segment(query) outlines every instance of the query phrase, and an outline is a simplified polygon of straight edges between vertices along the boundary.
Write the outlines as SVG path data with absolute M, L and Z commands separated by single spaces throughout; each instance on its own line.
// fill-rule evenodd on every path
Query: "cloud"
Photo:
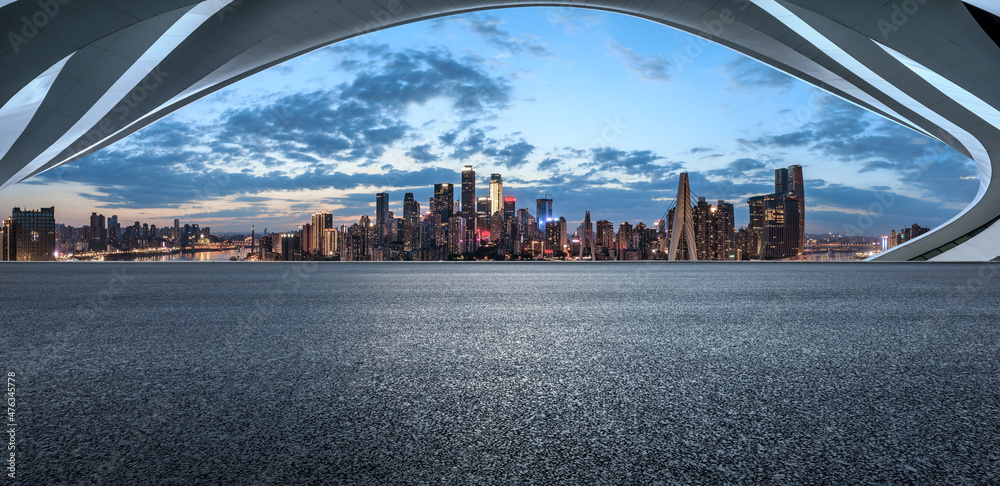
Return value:
M 525 165 L 527 161 L 527 157 L 534 151 L 535 147 L 522 139 L 514 144 L 509 144 L 495 152 L 494 159 L 498 162 L 509 168 L 517 168 Z
M 622 59 L 627 69 L 637 74 L 643 79 L 649 81 L 667 81 L 670 77 L 669 71 L 671 67 L 670 63 L 662 55 L 658 54 L 652 57 L 645 57 L 635 52 L 609 37 L 607 40 L 607 45 L 616 55 Z
M 783 93 L 788 91 L 794 86 L 795 78 L 768 66 L 759 61 L 746 57 L 740 56 L 723 67 L 731 83 L 738 88 L 748 90 L 775 89 Z
M 465 25 L 469 30 L 482 38 L 488 43 L 498 48 L 514 54 L 529 54 L 542 57 L 551 57 L 552 55 L 545 42 L 539 42 L 536 36 L 525 34 L 515 36 L 501 29 L 503 22 L 498 17 L 487 15 L 466 15 L 459 17 L 452 17 L 438 21 L 440 25 L 449 22 L 458 22 Z
M 431 148 L 429 144 L 425 144 L 416 146 L 414 146 L 405 154 L 420 163 L 427 163 L 439 160 L 438 156 L 430 152 Z
M 967 203 L 977 191 L 978 181 L 968 178 L 977 174 L 974 162 L 946 145 L 832 96 L 818 98 L 813 108 L 811 120 L 791 131 L 749 139 L 737 139 L 743 146 L 767 153 L 780 149 L 800 148 L 814 152 L 818 157 L 840 162 L 857 168 L 859 174 L 866 174 L 868 178 L 879 177 L 879 172 L 889 172 L 892 180 L 897 180 L 909 189 L 920 191 L 939 203 Z
M 664 179 L 668 172 L 679 170 L 683 166 L 678 163 L 658 163 L 664 158 L 648 150 L 626 152 L 621 150 L 609 147 L 599 147 L 590 150 L 591 161 L 586 166 L 600 171 L 624 173 L 630 175 L 639 175 L 654 180 Z

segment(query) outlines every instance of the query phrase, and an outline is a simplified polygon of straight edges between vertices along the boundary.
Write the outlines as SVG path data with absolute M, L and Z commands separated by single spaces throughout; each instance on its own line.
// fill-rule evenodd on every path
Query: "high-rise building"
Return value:
M 619 226 L 618 231 L 617 248 L 620 252 L 627 250 L 633 246 L 633 226 L 628 222 L 622 222 Z
M 331 249 L 325 246 L 326 230 L 334 228 L 333 215 L 331 212 L 323 211 L 312 215 L 311 229 L 310 234 L 311 241 L 310 248 L 313 253 L 317 252 L 323 255 L 329 255 L 333 254 Z
M 45 208 L 35 211 L 22 211 L 18 206 L 12 209 L 11 217 L 3 221 L 2 239 L 0 237 L 0 260 L 9 261 L 50 261 L 55 259 L 56 244 L 54 207 Z
M 91 251 L 107 251 L 107 236 L 105 219 L 104 215 L 93 212 L 90 219 L 91 234 L 89 243 Z
M 447 183 L 435 184 L 434 189 L 435 195 L 432 201 L 431 211 L 441 216 L 442 224 L 447 222 L 450 218 L 454 209 L 454 191 L 453 184 Z
M 516 201 L 515 197 L 511 196 L 505 196 L 503 199 L 503 211 L 504 219 L 508 221 L 513 220 L 516 216 Z
M 461 210 L 462 216 L 468 220 L 475 217 L 476 210 L 475 206 L 476 202 L 476 173 L 472 165 L 466 165 L 462 170 L 461 197 Z
M 492 206 L 489 211 L 490 215 L 503 210 L 503 185 L 502 178 L 500 174 L 495 173 L 491 175 L 489 189 L 489 195 Z
M 384 192 L 376 194 L 376 214 L 375 223 L 378 233 L 378 240 L 375 244 L 380 245 L 388 239 L 386 227 L 389 216 L 389 194 Z
M 552 220 L 545 227 L 545 233 L 544 252 L 545 256 L 552 256 L 556 253 L 562 252 L 563 250 L 561 242 L 563 238 L 561 232 L 561 226 L 557 220 Z
M 765 260 L 789 258 L 801 255 L 804 249 L 805 230 L 804 223 L 804 184 L 801 166 L 795 165 L 775 171 L 775 193 L 751 198 L 747 201 L 750 207 L 750 229 L 752 243 L 756 243 L 758 257 Z
M 466 252 L 468 242 L 465 239 L 466 232 L 465 227 L 466 218 L 461 217 L 457 217 L 449 220 L 447 224 L 448 228 L 447 235 L 447 250 L 450 255 L 460 254 Z
M 614 228 L 612 222 L 605 220 L 601 220 L 596 223 L 596 234 L 597 246 L 601 248 L 614 248 Z
M 404 195 L 403 210 L 404 232 L 403 238 L 404 246 L 404 250 L 409 251 L 419 248 L 420 222 L 420 205 L 415 200 L 413 193 L 407 193 Z
M 547 194 L 545 198 L 536 199 L 536 219 L 539 231 L 545 234 L 545 227 L 547 222 L 553 218 L 553 210 L 552 212 L 553 200 Z
M 493 205 L 491 199 L 485 196 L 477 198 L 476 207 L 476 216 L 475 220 L 477 240 L 482 240 L 490 237 L 491 218 L 491 214 L 490 210 Z

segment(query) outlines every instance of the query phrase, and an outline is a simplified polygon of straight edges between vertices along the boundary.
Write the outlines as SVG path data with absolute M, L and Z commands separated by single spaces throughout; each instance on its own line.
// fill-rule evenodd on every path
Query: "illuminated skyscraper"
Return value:
M 420 205 L 415 200 L 413 193 L 406 193 L 404 196 L 403 210 L 404 230 L 404 250 L 409 251 L 419 248 L 420 224 Z
M 333 217 L 333 213 L 325 211 L 323 212 L 312 214 L 312 220 L 310 234 L 310 243 L 309 247 L 312 253 L 318 252 L 323 255 L 332 255 L 334 250 L 328 247 L 324 244 L 327 237 L 326 230 L 334 228 Z
M 516 216 L 516 201 L 515 197 L 511 196 L 505 196 L 503 200 L 503 215 L 505 220 L 509 221 L 513 220 Z
M 489 238 L 491 226 L 491 215 L 490 211 L 493 205 L 491 199 L 488 197 L 485 196 L 477 198 L 476 209 L 476 216 L 475 220 L 477 239 L 480 240 Z
M 453 184 L 447 183 L 435 184 L 435 195 L 432 201 L 431 211 L 441 216 L 442 224 L 447 222 L 450 218 L 453 212 L 454 206 L 454 191 Z
M 757 241 L 759 258 L 767 260 L 789 258 L 801 255 L 804 249 L 804 187 L 801 166 L 793 165 L 786 169 L 775 170 L 775 193 L 751 198 L 747 201 L 750 207 L 750 223 L 751 239 Z
M 547 194 L 545 198 L 536 199 L 536 215 L 535 215 L 539 231 L 545 234 L 545 227 L 547 222 L 552 219 L 552 211 L 553 201 Z
M 503 210 L 503 184 L 501 175 L 494 173 L 490 177 L 489 195 L 492 205 L 489 212 L 491 216 L 495 213 Z
M 475 206 L 476 202 L 476 174 L 472 165 L 466 165 L 462 171 L 461 196 L 461 210 L 462 216 L 468 220 L 475 217 L 476 210 Z
M 54 260 L 56 247 L 54 207 L 45 208 L 35 211 L 22 211 L 19 207 L 14 207 L 10 218 L 4 220 L 0 248 L 0 260 L 9 261 L 47 261 Z

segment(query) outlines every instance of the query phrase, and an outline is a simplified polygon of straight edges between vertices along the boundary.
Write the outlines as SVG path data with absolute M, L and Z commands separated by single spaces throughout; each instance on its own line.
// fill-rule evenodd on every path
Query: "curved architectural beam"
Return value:
M 121 0 L 22 0 L 0 3 L 0 32 L 7 32 L 6 42 L 0 45 L 0 165 L 0 189 L 107 146 L 191 102 L 246 77 L 314 49 L 378 29 L 442 16 L 485 9 L 535 5 L 591 8 L 628 14 L 692 33 L 745 54 L 905 126 L 950 145 L 976 162 L 982 187 L 973 203 L 955 218 L 923 236 L 876 257 L 880 260 L 989 261 L 1000 254 L 1000 183 L 993 183 L 992 171 L 1000 155 L 1000 23 L 998 5 L 988 0 L 838 0 L 624 0 L 551 2 L 527 0 L 160 0 L 152 3 Z

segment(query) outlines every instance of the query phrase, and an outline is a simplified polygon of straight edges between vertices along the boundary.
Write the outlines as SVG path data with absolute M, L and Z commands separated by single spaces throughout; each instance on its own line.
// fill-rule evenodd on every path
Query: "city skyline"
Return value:
M 69 224 L 86 225 L 90 210 L 163 225 L 177 218 L 203 222 L 222 232 L 244 232 L 249 223 L 288 230 L 318 210 L 331 210 L 340 225 L 374 212 L 370 192 L 414 192 L 417 201 L 428 201 L 430 185 L 468 163 L 481 168 L 476 184 L 486 188 L 491 173 L 503 173 L 503 194 L 526 200 L 553 193 L 577 223 L 593 200 L 601 201 L 607 219 L 655 222 L 665 210 L 682 171 L 712 199 L 739 201 L 769 191 L 769 166 L 800 164 L 816 176 L 809 180 L 811 233 L 902 227 L 916 218 L 933 227 L 958 212 L 975 194 L 978 184 L 971 163 L 953 150 L 726 49 L 648 22 L 615 14 L 566 9 L 531 8 L 451 17 L 362 36 L 289 62 L 212 95 L 109 148 L 0 193 L 0 203 L 12 207 L 60 207 Z M 893 202 L 873 225 L 859 225 L 858 220 L 874 213 L 869 206 L 890 198 Z M 735 215 L 738 224 L 748 224 L 749 212 L 740 203 Z M 401 199 L 396 197 L 390 210 L 401 212 Z M 591 35 L 580 32 L 581 25 L 593 26 Z M 366 115 L 348 124 L 343 117 Z M 461 51 L 447 45 L 469 45 Z

